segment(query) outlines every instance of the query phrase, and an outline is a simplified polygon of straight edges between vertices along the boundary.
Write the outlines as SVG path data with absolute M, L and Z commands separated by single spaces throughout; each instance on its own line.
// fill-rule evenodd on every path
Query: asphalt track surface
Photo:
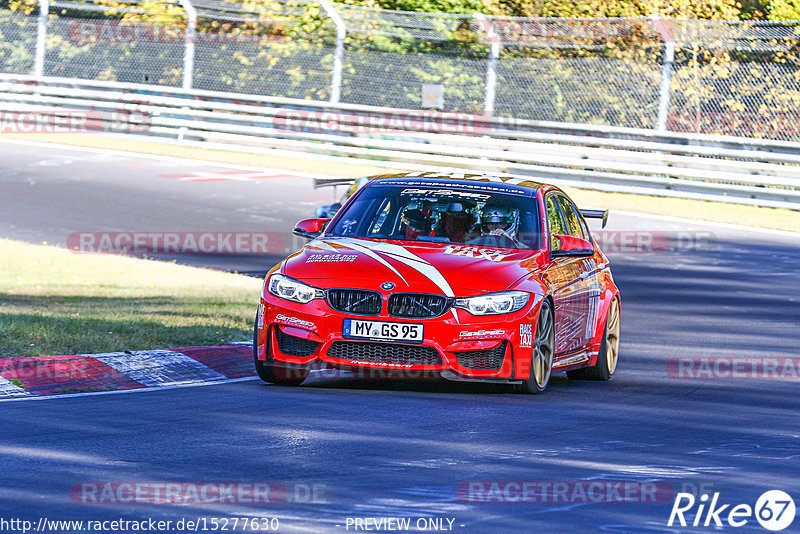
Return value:
M 422 381 L 387 382 L 365 378 L 314 376 L 301 388 L 282 388 L 251 380 L 209 386 L 0 403 L 0 518 L 109 520 L 252 516 L 280 518 L 280 532 L 348 532 L 348 518 L 393 517 L 451 519 L 454 532 L 768 532 L 751 517 L 744 527 L 666 527 L 675 492 L 720 493 L 719 504 L 753 504 L 766 489 L 786 490 L 800 506 L 800 398 L 797 380 L 676 378 L 667 371 L 668 360 L 680 357 L 797 358 L 800 321 L 800 239 L 772 233 L 619 214 L 611 219 L 608 230 L 666 231 L 677 250 L 617 252 L 606 246 L 623 299 L 621 360 L 617 375 L 608 383 L 574 382 L 557 374 L 544 396 L 521 396 L 499 386 Z M 213 164 L 153 159 L 0 143 L 0 226 L 2 236 L 36 242 L 64 243 L 71 232 L 144 230 L 157 231 L 235 230 L 288 232 L 294 222 L 331 197 L 331 191 L 313 192 L 307 179 L 274 178 L 250 182 L 182 182 L 160 176 L 193 170 L 219 172 Z M 271 504 L 78 504 L 69 499 L 69 488 L 84 481 L 141 482 L 217 482 L 306 484 L 325 489 L 315 503 L 301 497 Z M 672 492 L 654 502 L 614 502 L 614 492 L 602 502 L 552 498 L 545 502 L 476 502 L 457 490 L 472 481 L 576 482 L 656 482 Z M 274 263 L 275 257 L 193 255 L 179 261 L 258 274 Z M 783 532 L 800 532 L 799 520 Z

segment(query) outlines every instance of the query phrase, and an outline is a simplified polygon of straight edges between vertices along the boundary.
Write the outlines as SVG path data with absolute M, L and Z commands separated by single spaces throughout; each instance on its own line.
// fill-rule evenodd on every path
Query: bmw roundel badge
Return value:
M 382 284 L 381 287 L 383 290 L 388 291 L 392 290 L 395 286 L 395 284 L 391 282 L 386 282 Z

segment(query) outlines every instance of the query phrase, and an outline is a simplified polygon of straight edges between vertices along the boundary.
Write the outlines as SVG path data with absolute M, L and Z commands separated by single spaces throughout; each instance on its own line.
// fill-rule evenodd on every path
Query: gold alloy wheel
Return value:
M 547 386 L 552 372 L 554 349 L 554 325 L 553 316 L 550 310 L 551 306 L 546 299 L 543 303 L 538 316 L 535 343 L 531 365 L 533 378 L 538 388 L 543 389 Z
M 605 343 L 607 366 L 609 374 L 614 374 L 618 361 L 620 337 L 620 323 L 619 304 L 615 297 L 610 305 L 607 321 L 605 339 Z

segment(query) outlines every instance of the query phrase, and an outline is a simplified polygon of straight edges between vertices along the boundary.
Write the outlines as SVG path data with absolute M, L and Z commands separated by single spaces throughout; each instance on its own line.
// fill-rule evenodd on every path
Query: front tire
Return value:
M 262 381 L 276 385 L 289 386 L 299 386 L 308 376 L 310 371 L 307 367 L 299 365 L 293 365 L 289 367 L 279 366 L 275 366 L 271 357 L 271 353 L 269 335 L 269 331 L 267 332 L 266 351 L 266 360 L 262 361 L 258 359 L 258 316 L 254 326 L 253 347 L 254 363 L 257 374 Z
M 544 392 L 548 385 L 552 372 L 555 342 L 554 337 L 555 331 L 553 310 L 550 301 L 545 299 L 542 303 L 539 312 L 530 369 L 529 379 L 525 380 L 517 386 L 517 392 L 531 394 L 538 394 Z
M 620 325 L 619 302 L 615 297 L 610 305 L 600 349 L 594 366 L 567 371 L 567 375 L 569 379 L 579 380 L 608 381 L 613 375 L 616 369 L 618 363 L 620 334 Z

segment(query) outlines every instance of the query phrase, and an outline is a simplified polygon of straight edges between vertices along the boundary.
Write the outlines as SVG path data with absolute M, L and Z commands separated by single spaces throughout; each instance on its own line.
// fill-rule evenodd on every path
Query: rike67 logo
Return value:
M 703 494 L 698 499 L 690 493 L 678 493 L 674 502 L 667 526 L 672 526 L 676 522 L 683 527 L 687 526 L 687 515 L 693 527 L 725 526 L 742 527 L 754 518 L 764 528 L 770 531 L 781 531 L 789 527 L 795 519 L 796 508 L 793 499 L 785 492 L 778 490 L 771 490 L 762 494 L 757 500 L 753 508 L 748 504 L 741 504 L 733 505 L 720 503 L 720 493 L 716 492 L 709 498 L 709 494 Z

